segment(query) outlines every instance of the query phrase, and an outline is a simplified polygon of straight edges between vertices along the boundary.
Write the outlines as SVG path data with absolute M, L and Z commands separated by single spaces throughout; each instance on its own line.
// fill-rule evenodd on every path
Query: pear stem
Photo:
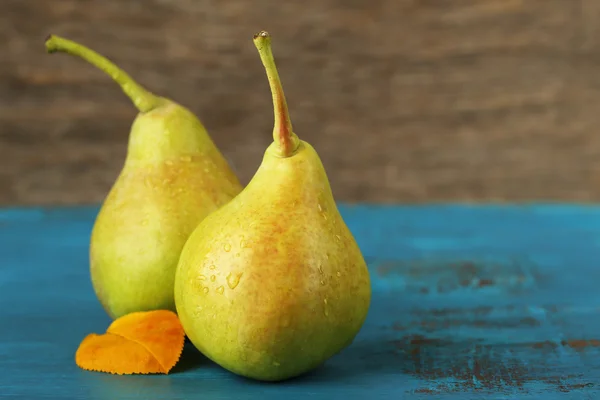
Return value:
M 123 91 L 131 100 L 139 111 L 143 113 L 147 112 L 157 107 L 160 103 L 160 98 L 145 89 L 136 82 L 125 72 L 103 56 L 88 48 L 82 45 L 67 39 L 54 35 L 49 35 L 45 42 L 46 49 L 48 53 L 62 52 L 80 57 L 109 75 L 116 82 L 120 85 Z
M 271 37 L 269 33 L 264 30 L 254 35 L 254 43 L 259 53 L 262 62 L 265 68 L 272 95 L 274 108 L 274 124 L 273 135 L 274 141 L 277 145 L 280 157 L 288 157 L 294 154 L 299 145 L 299 140 L 297 136 L 293 131 L 292 125 L 283 89 L 272 52 L 271 45 Z

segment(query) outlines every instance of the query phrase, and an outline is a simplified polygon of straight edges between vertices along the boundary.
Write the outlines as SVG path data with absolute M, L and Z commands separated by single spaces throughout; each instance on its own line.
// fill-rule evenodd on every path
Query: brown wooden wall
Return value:
M 316 147 L 322 157 L 338 200 L 385 202 L 442 201 L 600 200 L 600 19 L 600 0 L 315 0 L 293 1 L 261 0 L 128 0 L 1 0 L 0 9 L 0 204 L 63 204 L 101 202 L 123 163 L 129 127 L 136 113 L 126 97 L 105 75 L 80 60 L 62 54 L 46 55 L 43 38 L 50 32 L 77 40 L 108 56 L 153 91 L 172 98 L 196 111 L 245 183 L 253 175 L 271 138 L 272 112 L 266 77 L 251 38 L 260 28 L 272 32 L 275 52 L 297 133 Z

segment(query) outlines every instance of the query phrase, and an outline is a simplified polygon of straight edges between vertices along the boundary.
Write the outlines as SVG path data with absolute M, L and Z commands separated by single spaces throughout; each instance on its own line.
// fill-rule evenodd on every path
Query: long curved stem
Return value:
M 140 112 L 147 112 L 157 107 L 160 103 L 160 98 L 150 92 L 141 86 L 136 82 L 125 72 L 103 56 L 88 48 L 82 45 L 67 39 L 54 35 L 49 35 L 45 42 L 46 49 L 48 53 L 63 52 L 80 57 L 109 75 L 112 79 L 120 85 L 123 91 L 131 100 Z
M 262 62 L 265 68 L 270 87 L 272 93 L 274 109 L 274 124 L 273 137 L 275 142 L 278 146 L 279 152 L 282 157 L 288 157 L 294 154 L 297 149 L 299 144 L 299 140 L 297 136 L 293 131 L 290 117 L 283 89 L 272 52 L 271 45 L 271 37 L 269 33 L 264 30 L 254 35 L 254 43 L 259 53 Z

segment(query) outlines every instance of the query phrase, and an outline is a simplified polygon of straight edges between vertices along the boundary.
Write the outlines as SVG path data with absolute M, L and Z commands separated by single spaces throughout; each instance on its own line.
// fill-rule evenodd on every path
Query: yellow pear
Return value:
M 114 319 L 132 312 L 165 309 L 175 311 L 173 288 L 176 267 L 181 250 L 189 235 L 203 218 L 229 201 L 241 191 L 242 186 L 226 160 L 212 141 L 204 126 L 191 111 L 169 99 L 152 94 L 136 83 L 133 79 L 103 56 L 77 43 L 51 34 L 47 39 L 46 46 L 48 53 L 63 52 L 81 57 L 112 77 L 139 110 L 130 132 L 126 159 L 120 173 L 97 215 L 90 240 L 90 273 L 95 292 L 104 309 Z
M 284 95 L 271 50 L 269 33 L 263 31 L 255 35 L 254 41 L 266 70 L 274 102 L 274 141 L 266 150 L 262 163 L 247 187 L 235 198 L 202 221 L 185 244 L 176 273 L 175 296 L 177 311 L 186 333 L 194 345 L 207 357 L 235 374 L 263 381 L 278 381 L 297 376 L 317 367 L 352 343 L 365 321 L 370 304 L 371 292 L 369 272 L 358 245 L 337 209 L 326 173 L 318 154 L 310 144 L 299 139 L 293 131 Z

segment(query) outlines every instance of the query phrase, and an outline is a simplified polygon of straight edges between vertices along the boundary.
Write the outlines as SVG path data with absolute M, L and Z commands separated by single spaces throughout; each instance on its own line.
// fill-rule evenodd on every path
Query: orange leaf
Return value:
M 109 326 L 106 333 L 101 335 L 93 334 L 88 335 L 81 343 L 76 353 L 76 364 L 82 369 L 105 372 L 116 374 L 138 374 L 161 373 L 167 374 L 175 366 L 179 359 L 184 346 L 185 334 L 176 313 L 165 310 L 130 313 L 116 320 Z
M 143 346 L 116 335 L 110 334 L 99 335 L 93 334 L 89 334 L 82 342 L 76 354 L 76 362 L 79 367 L 83 369 L 117 374 L 156 373 L 162 373 L 163 369 L 156 359 Z

